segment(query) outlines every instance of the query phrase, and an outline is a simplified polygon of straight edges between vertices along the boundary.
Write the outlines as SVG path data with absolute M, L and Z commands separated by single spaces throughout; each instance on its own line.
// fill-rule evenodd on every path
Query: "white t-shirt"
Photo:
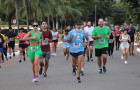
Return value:
M 85 27 L 85 31 L 88 33 L 89 41 L 94 41 L 94 39 L 92 39 L 92 32 L 94 29 L 94 27 L 93 26 L 87 27 L 89 26 Z
M 53 36 L 52 40 L 57 40 L 59 38 L 56 37 L 54 37 L 58 35 L 58 32 L 57 31 L 55 32 L 52 31 L 52 38 Z

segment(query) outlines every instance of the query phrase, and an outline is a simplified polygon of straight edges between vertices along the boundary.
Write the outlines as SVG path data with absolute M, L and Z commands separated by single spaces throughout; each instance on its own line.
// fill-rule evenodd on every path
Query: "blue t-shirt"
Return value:
M 135 29 L 133 28 L 128 30 L 128 35 L 133 36 L 134 36 L 135 32 Z M 130 31 L 129 32 L 129 30 L 130 30 Z
M 77 53 L 83 51 L 84 51 L 84 44 L 83 40 L 85 40 L 86 36 L 86 34 L 84 30 L 82 30 L 79 32 L 74 29 L 70 31 L 68 35 L 68 39 L 71 39 L 72 34 L 74 37 L 72 40 L 71 42 L 70 40 L 70 52 L 73 53 Z

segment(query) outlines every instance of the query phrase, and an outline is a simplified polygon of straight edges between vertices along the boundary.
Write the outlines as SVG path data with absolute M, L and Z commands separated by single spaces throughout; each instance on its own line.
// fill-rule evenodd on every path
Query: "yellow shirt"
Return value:
M 6 40 L 6 38 L 4 34 L 1 34 L 4 40 Z

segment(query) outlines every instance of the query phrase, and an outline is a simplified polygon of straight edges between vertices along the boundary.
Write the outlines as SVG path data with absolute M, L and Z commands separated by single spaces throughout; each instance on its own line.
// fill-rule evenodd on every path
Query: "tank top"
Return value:
M 113 39 L 113 35 L 112 32 L 109 39 Z
M 39 42 L 40 38 L 40 31 L 38 31 L 37 38 L 36 39 L 32 39 L 29 41 L 34 42 Z M 32 37 L 36 36 L 34 35 L 34 31 L 32 29 L 31 33 L 32 31 L 31 36 Z
M 127 37 L 124 37 L 122 34 L 122 38 L 121 41 L 127 42 L 128 40 L 128 34 Z
M 53 36 L 52 40 L 57 40 L 59 38 L 56 37 L 54 37 L 58 35 L 58 32 L 57 31 L 55 32 L 52 31 L 52 36 Z

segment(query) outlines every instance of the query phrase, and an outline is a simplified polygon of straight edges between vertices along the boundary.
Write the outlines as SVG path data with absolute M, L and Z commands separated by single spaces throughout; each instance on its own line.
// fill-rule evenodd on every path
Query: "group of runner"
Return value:
M 127 60 L 128 58 L 128 54 L 130 51 L 130 55 L 134 55 L 134 42 L 135 30 L 131 23 L 129 28 L 124 28 L 122 25 L 120 30 L 119 28 L 121 27 L 117 26 L 115 28 L 104 26 L 104 22 L 103 19 L 99 19 L 98 23 L 98 27 L 95 27 L 91 26 L 91 22 L 89 21 L 85 27 L 80 21 L 76 21 L 75 28 L 71 30 L 70 26 L 66 27 L 62 36 L 61 39 L 63 42 L 63 47 L 64 57 L 65 55 L 67 60 L 68 60 L 70 55 L 72 56 L 72 66 L 73 68 L 72 73 L 75 77 L 77 70 L 77 83 L 81 83 L 80 75 L 81 76 L 85 75 L 84 74 L 84 58 L 86 54 L 87 56 L 87 62 L 92 61 L 93 63 L 93 47 L 95 43 L 95 56 L 97 57 L 97 61 L 99 68 L 99 73 L 102 74 L 102 72 L 106 72 L 107 71 L 106 67 L 107 59 L 107 55 L 109 55 L 109 58 L 113 58 L 114 42 L 116 43 L 116 50 L 119 50 L 119 46 L 121 47 L 122 53 L 121 59 L 124 59 L 125 56 L 125 64 L 128 64 Z M 7 46 L 9 49 L 9 59 L 11 59 L 12 58 L 11 53 L 11 49 L 13 52 L 13 56 L 15 56 L 15 39 L 17 38 L 19 41 L 19 61 L 21 64 L 22 60 L 22 55 L 25 62 L 26 58 L 26 53 L 28 54 L 27 55 L 30 59 L 32 64 L 33 78 L 32 82 L 39 82 L 38 75 L 38 71 L 40 76 L 41 74 L 42 76 L 42 72 L 44 77 L 47 77 L 47 72 L 49 64 L 49 60 L 52 54 L 52 56 L 56 56 L 56 51 L 58 42 L 58 38 L 60 38 L 60 35 L 54 27 L 52 31 L 51 31 L 46 27 L 48 27 L 46 21 L 42 21 L 41 25 L 42 29 L 38 30 L 39 27 L 38 22 L 34 22 L 33 25 L 33 30 L 29 31 L 27 34 L 24 32 L 24 28 L 20 28 L 18 35 L 15 34 L 12 30 L 12 28 L 9 28 L 9 32 L 6 34 L 2 34 L 0 29 L 0 62 L 4 63 L 4 58 L 3 53 L 5 56 L 6 60 L 8 60 L 7 53 Z M 50 44 L 51 42 L 52 44 L 52 49 L 51 51 Z M 44 70 L 43 72 L 43 68 L 44 66 Z M 39 60 L 39 65 L 38 63 Z M 45 60 L 45 65 L 44 63 Z

